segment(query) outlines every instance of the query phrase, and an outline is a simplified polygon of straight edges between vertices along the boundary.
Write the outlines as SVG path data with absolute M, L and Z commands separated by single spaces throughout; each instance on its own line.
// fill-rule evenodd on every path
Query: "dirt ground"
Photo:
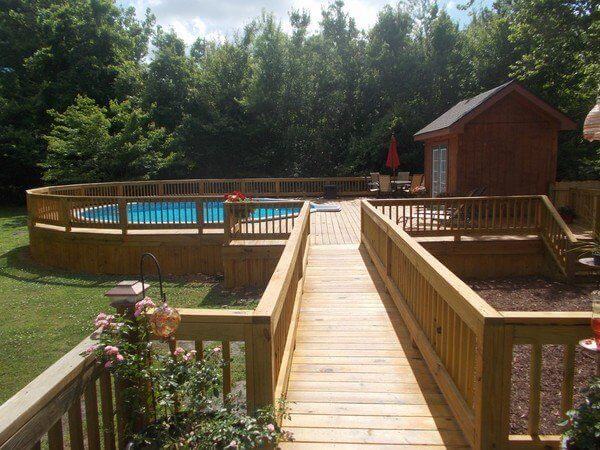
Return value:
M 495 308 L 500 311 L 592 311 L 591 292 L 599 288 L 597 283 L 579 284 L 575 285 L 538 277 L 523 277 L 519 278 L 501 279 L 469 282 L 470 286 Z M 542 386 L 540 434 L 560 434 L 560 389 L 563 377 L 563 346 L 545 345 L 542 352 Z M 511 434 L 526 434 L 529 411 L 529 393 L 530 345 L 522 345 L 514 347 L 511 398 Z M 583 396 L 580 392 L 594 374 L 596 365 L 593 356 L 579 348 L 576 350 L 575 369 L 575 406 L 583 400 Z

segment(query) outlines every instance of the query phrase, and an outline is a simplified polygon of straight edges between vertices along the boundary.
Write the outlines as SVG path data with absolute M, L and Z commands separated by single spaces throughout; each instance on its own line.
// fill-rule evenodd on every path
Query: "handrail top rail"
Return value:
M 219 194 L 201 194 L 179 195 L 164 194 L 158 195 L 141 195 L 137 196 L 129 195 L 76 195 L 44 193 L 30 193 L 27 190 L 27 195 L 30 197 L 51 198 L 60 200 L 61 199 L 76 201 L 87 201 L 97 199 L 101 200 L 114 199 L 118 200 L 121 199 L 134 201 L 139 200 L 145 200 L 164 201 L 169 200 L 171 201 L 180 199 L 187 202 L 193 201 L 195 199 L 212 200 L 223 199 L 223 195 Z
M 92 338 L 88 336 L 13 396 L 0 406 L 0 447 L 16 433 L 41 410 L 45 407 L 67 386 L 95 362 L 94 355 L 81 355 L 94 342 Z
M 282 182 L 304 182 L 335 181 L 363 181 L 367 176 L 362 176 L 352 176 L 338 177 L 334 176 L 328 177 L 294 177 L 274 178 L 268 177 L 246 178 L 208 178 L 186 179 L 147 180 L 116 181 L 112 182 L 103 182 L 81 183 L 46 186 L 28 189 L 25 193 L 32 194 L 45 194 L 54 189 L 85 188 L 121 186 L 130 185 L 137 185 L 142 186 L 146 185 L 161 184 L 189 183 L 198 182 L 221 183 L 250 182 L 265 182 L 269 183 Z
M 294 199 L 286 200 L 281 200 L 277 200 L 259 201 L 250 200 L 252 201 L 234 202 L 227 201 L 223 202 L 228 206 L 235 207 L 251 206 L 280 205 L 290 205 L 292 204 L 302 206 L 307 201 L 303 200 L 298 200 Z
M 310 212 L 310 205 L 308 201 L 304 201 L 300 212 L 281 256 L 257 306 L 254 311 L 254 318 L 255 322 L 260 321 L 259 317 L 270 319 L 272 325 L 277 322 L 278 317 L 273 317 L 279 306 L 281 297 L 285 293 L 282 288 L 289 280 L 292 275 L 294 267 L 292 262 L 299 252 L 302 239 L 302 233 L 307 225 Z
M 511 196 L 493 196 L 449 197 L 437 197 L 433 198 L 429 197 L 423 198 L 410 198 L 388 199 L 367 199 L 368 202 L 374 204 L 393 205 L 405 203 L 440 203 L 446 201 L 463 201 L 486 200 L 499 200 L 524 199 L 539 199 L 543 197 L 543 195 L 513 195 Z
M 592 315 L 591 312 L 579 311 L 499 311 L 503 317 L 505 324 L 520 325 L 547 325 L 551 324 L 558 325 L 582 325 L 589 326 L 590 320 Z
M 558 212 L 552 203 L 546 195 L 542 195 L 541 198 L 548 211 L 552 216 L 557 223 L 562 232 L 565 234 L 570 244 L 575 244 L 579 242 Z
M 437 277 L 436 282 L 444 285 L 445 291 L 449 293 L 454 297 L 459 297 L 467 302 L 472 311 L 462 311 L 467 313 L 472 320 L 468 321 L 472 324 L 478 323 L 482 330 L 484 323 L 497 322 L 503 320 L 502 315 L 456 275 L 451 271 L 406 232 L 396 225 L 393 221 L 379 213 L 367 200 L 363 199 L 361 202 L 369 214 L 377 220 L 383 222 L 394 235 L 392 239 L 396 236 L 400 239 L 394 241 L 396 242 L 400 241 L 403 245 L 408 246 L 412 253 L 423 260 L 433 269 L 430 274 L 426 275 L 427 278 Z M 419 267 L 423 268 L 425 266 L 420 263 Z

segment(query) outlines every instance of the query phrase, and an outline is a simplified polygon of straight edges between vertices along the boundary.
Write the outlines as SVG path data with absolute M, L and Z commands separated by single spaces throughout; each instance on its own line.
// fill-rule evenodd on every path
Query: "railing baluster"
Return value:
M 530 378 L 529 414 L 528 427 L 528 433 L 533 436 L 539 435 L 540 415 L 541 379 L 542 371 L 542 346 L 538 343 L 533 343 L 531 347 Z
M 68 412 L 69 435 L 70 437 L 70 448 L 74 450 L 83 450 L 84 448 L 83 429 L 81 411 L 81 401 L 79 398 L 69 407 Z
M 48 430 L 48 440 L 49 450 L 62 450 L 64 445 L 63 440 L 63 434 L 62 419 L 59 418 L 52 427 Z

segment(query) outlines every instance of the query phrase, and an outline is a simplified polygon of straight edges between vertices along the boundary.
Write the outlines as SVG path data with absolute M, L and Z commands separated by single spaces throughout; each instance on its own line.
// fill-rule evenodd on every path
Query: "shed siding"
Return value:
M 498 101 L 488 109 L 466 123 L 460 134 L 451 134 L 425 142 L 425 171 L 427 188 L 431 193 L 431 152 L 434 145 L 445 141 L 449 143 L 448 191 L 453 194 L 464 194 L 476 188 L 486 187 L 486 195 L 546 194 L 549 184 L 555 180 L 556 173 L 557 143 L 559 124 L 556 120 L 517 93 L 513 92 Z

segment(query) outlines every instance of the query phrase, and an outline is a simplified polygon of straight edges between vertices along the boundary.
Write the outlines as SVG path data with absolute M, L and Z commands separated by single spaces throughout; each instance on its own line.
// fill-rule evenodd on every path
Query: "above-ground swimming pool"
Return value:
M 127 222 L 131 224 L 159 224 L 168 223 L 183 224 L 188 223 L 193 224 L 197 223 L 198 214 L 195 202 L 188 202 L 157 201 L 153 202 L 132 202 L 127 204 Z M 92 222 L 119 223 L 119 213 L 117 204 L 112 204 L 82 209 L 76 213 L 79 218 Z M 263 219 L 296 216 L 301 208 L 273 207 L 268 206 L 270 199 L 264 199 L 265 206 L 258 207 L 253 210 L 251 218 L 256 219 Z M 220 201 L 203 202 L 202 218 L 204 223 L 208 224 L 223 223 L 224 219 L 224 203 Z

